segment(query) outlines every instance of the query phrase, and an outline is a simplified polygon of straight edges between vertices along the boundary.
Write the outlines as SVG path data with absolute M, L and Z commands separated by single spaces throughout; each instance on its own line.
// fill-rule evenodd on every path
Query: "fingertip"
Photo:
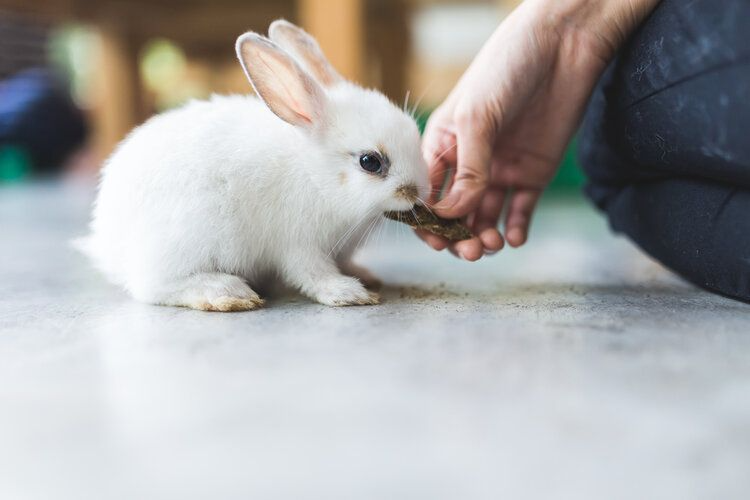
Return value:
M 522 246 L 526 241 L 526 233 L 521 227 L 515 227 L 508 230 L 506 234 L 506 238 L 510 246 L 516 248 Z
M 450 193 L 444 198 L 433 205 L 432 208 L 437 215 L 441 217 L 450 219 L 462 217 L 473 211 L 478 203 L 479 196 L 482 192 L 474 193 L 468 192 L 465 190 L 455 189 L 455 185 Z
M 442 199 L 433 204 L 431 208 L 437 215 L 441 217 L 448 218 L 453 217 L 454 208 L 459 201 L 460 193 L 452 192 L 446 196 Z
M 471 239 L 457 242 L 454 246 L 458 254 L 465 260 L 472 262 L 479 260 L 483 254 L 483 246 L 478 236 Z
M 428 243 L 434 250 L 438 251 L 442 251 L 446 249 L 449 243 L 448 241 L 443 238 L 434 235 L 430 235 L 427 239 Z
M 426 244 L 432 248 L 437 251 L 442 251 L 447 247 L 449 242 L 446 239 L 429 232 L 421 230 L 414 231 L 419 238 L 423 240 Z
M 528 236 L 528 231 L 535 206 L 541 194 L 541 190 L 529 189 L 524 189 L 514 193 L 510 203 L 506 220 L 506 238 L 509 244 L 513 247 L 519 247 L 526 243 Z
M 492 254 L 497 252 L 502 249 L 504 245 L 504 241 L 498 230 L 495 228 L 487 228 L 480 232 L 479 237 L 484 248 L 486 254 Z

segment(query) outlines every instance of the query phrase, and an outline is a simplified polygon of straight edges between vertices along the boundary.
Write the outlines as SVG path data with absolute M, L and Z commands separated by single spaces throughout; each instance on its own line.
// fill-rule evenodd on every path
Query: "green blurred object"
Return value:
M 562 160 L 559 170 L 548 188 L 546 193 L 565 194 L 576 193 L 580 191 L 585 182 L 585 177 L 578 163 L 577 156 L 577 140 L 575 136 L 568 146 Z M 426 124 L 432 110 L 417 110 L 415 116 L 420 132 L 423 133 Z
M 585 177 L 579 164 L 577 158 L 577 138 L 574 137 L 567 148 L 558 171 L 548 189 L 554 192 L 579 192 L 585 182 Z
M 0 146 L 0 183 L 13 182 L 19 182 L 30 176 L 31 171 L 31 162 L 29 156 L 22 148 L 10 145 Z
M 432 111 L 416 110 L 415 113 L 415 119 L 419 128 L 420 134 L 423 134 L 426 126 L 427 121 Z

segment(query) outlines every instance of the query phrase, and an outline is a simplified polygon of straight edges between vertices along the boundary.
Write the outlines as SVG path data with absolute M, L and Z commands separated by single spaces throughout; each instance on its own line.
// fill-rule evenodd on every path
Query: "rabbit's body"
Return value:
M 421 166 L 416 128 L 407 116 L 398 117 L 400 127 L 375 134 L 361 118 L 364 112 L 371 119 L 393 121 L 396 114 L 402 114 L 380 95 L 341 81 L 326 88 L 325 126 L 311 130 L 282 120 L 260 99 L 248 96 L 215 96 L 207 101 L 197 101 L 150 119 L 127 137 L 105 165 L 93 216 L 92 233 L 82 244 L 97 266 L 114 282 L 126 288 L 136 299 L 151 303 L 186 306 L 206 310 L 245 310 L 257 307 L 263 300 L 249 287 L 273 275 L 322 303 L 333 305 L 374 303 L 378 298 L 356 279 L 341 273 L 357 269 L 347 261 L 364 231 L 376 223 L 384 210 L 408 208 L 416 200 L 395 198 L 392 192 L 414 185 L 413 198 L 427 190 L 426 169 L 406 168 L 378 178 L 353 166 L 360 151 L 384 147 L 382 143 L 402 143 L 407 133 L 408 151 L 393 151 L 395 158 Z
M 294 171 L 296 164 L 292 153 L 304 138 L 294 133 L 289 125 L 279 120 L 257 98 L 243 96 L 217 97 L 207 101 L 195 101 L 182 108 L 156 116 L 134 131 L 105 166 L 92 226 L 93 234 L 88 246 L 99 267 L 117 283 L 123 285 L 141 300 L 152 301 L 153 283 L 199 272 L 212 272 L 219 269 L 251 280 L 274 266 L 281 249 L 293 247 L 289 239 L 314 241 L 323 248 L 333 236 L 322 233 L 310 234 L 309 217 L 330 216 L 324 206 L 318 215 L 315 196 L 305 185 L 308 176 Z M 205 148 L 210 147 L 211 155 L 206 157 Z

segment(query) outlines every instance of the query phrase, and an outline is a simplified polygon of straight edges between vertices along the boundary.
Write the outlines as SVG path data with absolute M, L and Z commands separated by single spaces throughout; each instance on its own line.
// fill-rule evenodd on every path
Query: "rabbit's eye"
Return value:
M 359 158 L 359 161 L 361 168 L 368 172 L 373 173 L 379 174 L 383 172 L 383 159 L 376 153 L 371 152 L 362 154 Z

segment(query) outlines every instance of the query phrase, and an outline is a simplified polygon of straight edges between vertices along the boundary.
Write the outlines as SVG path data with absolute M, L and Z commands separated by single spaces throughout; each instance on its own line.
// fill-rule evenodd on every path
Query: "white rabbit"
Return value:
M 331 305 L 376 304 L 380 298 L 354 276 L 366 277 L 366 272 L 351 264 L 350 257 L 365 230 L 381 220 L 384 210 L 409 210 L 420 197 L 425 200 L 428 188 L 427 168 L 420 152 L 420 138 L 415 121 L 381 94 L 344 81 L 325 59 L 316 41 L 303 30 L 281 19 L 270 24 L 269 39 L 249 31 L 238 38 L 235 49 L 245 72 L 258 96 L 215 96 L 154 117 L 130 133 L 104 165 L 89 235 L 78 244 L 111 281 L 126 288 L 139 301 L 213 311 L 251 310 L 261 306 L 264 300 L 251 288 L 269 279 L 279 279 L 320 303 Z

